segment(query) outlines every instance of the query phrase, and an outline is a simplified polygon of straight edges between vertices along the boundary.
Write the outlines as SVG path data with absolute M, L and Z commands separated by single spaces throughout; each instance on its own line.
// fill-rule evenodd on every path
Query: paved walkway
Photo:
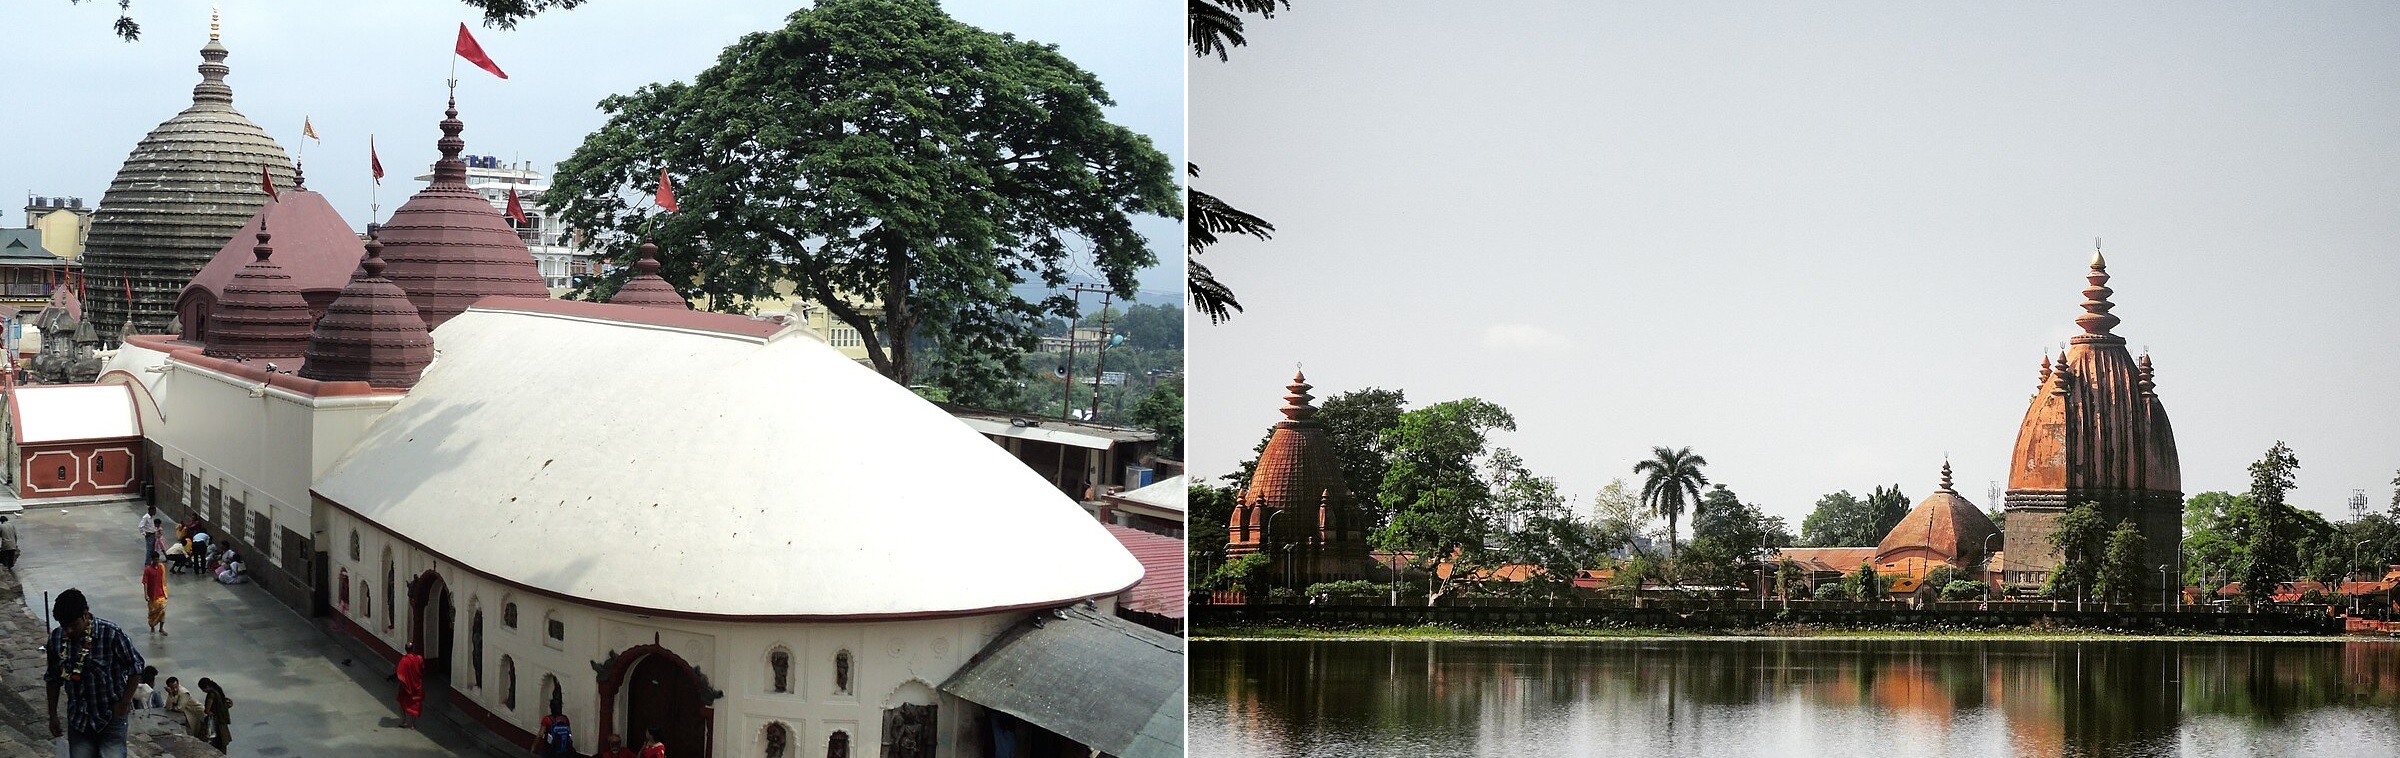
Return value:
M 168 636 L 147 633 L 139 576 L 142 557 L 136 527 L 140 511 L 133 504 L 119 503 L 60 507 L 36 505 L 10 520 L 18 524 L 22 553 L 15 570 L 36 617 L 46 618 L 45 596 L 74 586 L 84 591 L 98 616 L 119 624 L 134 638 L 148 662 L 189 687 L 204 675 L 220 683 L 234 702 L 230 756 L 336 756 L 352 758 L 480 753 L 478 739 L 445 719 L 429 718 L 416 730 L 397 728 L 396 685 L 384 680 L 390 669 L 379 659 L 357 653 L 312 622 L 252 585 L 225 585 L 191 574 L 169 574 Z

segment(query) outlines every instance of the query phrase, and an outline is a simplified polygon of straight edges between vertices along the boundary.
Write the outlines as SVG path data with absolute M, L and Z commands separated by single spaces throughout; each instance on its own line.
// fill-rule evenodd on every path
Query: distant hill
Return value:
M 1180 289 L 1162 290 L 1152 288 L 1156 280 L 1163 280 L 1167 273 L 1162 270 L 1145 271 L 1141 279 L 1144 289 L 1138 290 L 1132 304 L 1122 300 L 1115 301 L 1112 305 L 1121 309 L 1135 303 L 1158 306 L 1181 307 L 1182 293 Z M 1029 301 L 1037 301 L 1050 295 L 1052 291 L 1036 282 L 1013 287 L 1014 294 Z M 1086 312 L 1098 312 L 1100 297 L 1097 293 L 1084 296 L 1084 307 Z M 1082 284 L 1090 286 L 1106 286 L 1102 282 L 1070 276 L 1069 284 Z

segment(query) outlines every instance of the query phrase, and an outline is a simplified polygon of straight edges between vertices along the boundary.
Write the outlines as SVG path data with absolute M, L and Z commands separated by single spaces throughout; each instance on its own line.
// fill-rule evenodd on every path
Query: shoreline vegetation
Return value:
M 1634 626 L 1530 625 L 1483 627 L 1466 627 L 1438 624 L 1320 627 L 1292 625 L 1194 626 L 1187 639 L 1200 642 L 1312 641 L 1351 642 L 1432 641 L 1492 642 L 1647 640 L 1724 641 L 1807 639 L 1841 641 L 1933 640 L 2018 641 L 2101 641 L 2284 642 L 2393 641 L 2387 638 L 2356 635 L 2239 634 L 2196 631 L 2126 630 L 2049 624 L 2004 627 L 1933 625 L 1851 625 L 1781 624 L 1703 631 Z

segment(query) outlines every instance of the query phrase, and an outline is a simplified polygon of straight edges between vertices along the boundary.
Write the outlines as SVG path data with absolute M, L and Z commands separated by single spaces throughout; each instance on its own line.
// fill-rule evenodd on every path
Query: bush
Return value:
M 1266 554 L 1254 553 L 1228 561 L 1215 569 L 1201 582 L 1204 588 L 1215 590 L 1237 590 L 1255 595 L 1269 577 L 1271 560 Z
M 1818 585 L 1814 592 L 1814 599 L 1829 601 L 1849 601 L 1855 598 L 1846 583 L 1840 582 L 1829 582 Z
M 1388 593 L 1390 589 L 1389 585 L 1361 580 L 1341 580 L 1343 581 L 1321 582 L 1310 585 L 1305 589 L 1305 594 L 1312 597 L 1321 596 L 1350 597 L 1367 596 L 1382 596 Z
M 1951 581 L 1941 585 L 1941 596 L 1943 600 L 1956 601 L 1981 599 L 1985 597 L 1987 588 L 1981 583 L 1962 579 Z
M 1924 584 L 1943 589 L 1946 596 L 1949 585 L 1968 578 L 1966 573 L 1954 566 L 1944 565 L 1935 568 L 1927 574 Z

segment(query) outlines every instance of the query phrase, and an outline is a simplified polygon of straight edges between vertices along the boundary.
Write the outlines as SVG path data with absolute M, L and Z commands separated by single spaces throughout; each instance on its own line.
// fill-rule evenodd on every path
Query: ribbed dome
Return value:
M 1250 481 L 1239 495 L 1229 532 L 1228 558 L 1266 551 L 1298 561 L 1297 573 L 1308 579 L 1357 578 L 1366 568 L 1368 560 L 1364 517 L 1360 516 L 1336 460 L 1324 425 L 1312 419 L 1316 411 L 1304 375 L 1296 373 L 1287 390 L 1286 405 L 1280 410 L 1287 418 L 1276 425 L 1256 464 Z
M 143 333 L 163 333 L 182 288 L 268 198 L 260 183 L 261 167 L 281 187 L 293 186 L 294 165 L 281 146 L 232 107 L 232 91 L 225 82 L 227 49 L 212 38 L 200 51 L 202 81 L 194 88 L 192 105 L 154 129 L 133 149 L 94 213 L 84 264 L 92 323 L 106 336 L 115 336 L 128 318 L 127 279 L 133 292 L 132 317 Z
M 640 245 L 640 255 L 635 264 L 638 273 L 623 285 L 607 302 L 614 304 L 686 310 L 691 309 L 688 302 L 657 273 L 661 266 L 655 257 L 657 247 L 649 241 Z
M 236 273 L 224 291 L 223 300 L 218 304 L 204 354 L 215 357 L 244 359 L 299 358 L 306 352 L 313 323 L 310 310 L 293 279 L 271 260 L 270 233 L 263 224 L 256 236 L 255 260 Z
M 368 240 L 361 275 L 354 278 L 316 326 L 300 376 L 323 381 L 365 381 L 375 387 L 412 388 L 432 359 L 432 339 L 414 304 L 400 288 L 384 276 L 386 263 L 382 258 L 383 246 L 375 239 Z
M 1877 548 L 1875 562 L 1886 563 L 1912 557 L 1948 562 L 1958 566 L 1975 566 L 1981 562 L 1987 539 L 1999 534 L 1999 530 L 1982 510 L 1956 492 L 1952 486 L 1950 465 L 1944 462 L 1940 488 L 1918 504 L 1884 536 Z
M 321 315 L 353 277 L 365 250 L 355 232 L 323 196 L 300 188 L 282 189 L 279 199 L 269 201 L 190 281 L 176 303 L 184 341 L 209 343 L 216 309 L 233 277 L 252 262 L 254 237 L 266 220 L 272 217 L 276 240 L 275 262 L 309 303 L 312 315 Z
M 437 142 L 442 156 L 434 165 L 434 180 L 399 208 L 379 230 L 389 279 L 407 293 L 428 328 L 436 328 L 483 297 L 493 295 L 548 298 L 548 292 L 538 266 L 523 241 L 491 204 L 466 184 L 466 167 L 460 157 L 464 148 L 454 97 L 440 126 L 445 135 Z

